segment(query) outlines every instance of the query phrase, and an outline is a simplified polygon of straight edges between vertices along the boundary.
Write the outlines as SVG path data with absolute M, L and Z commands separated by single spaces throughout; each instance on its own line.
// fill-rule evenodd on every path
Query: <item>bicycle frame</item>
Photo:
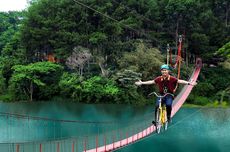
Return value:
M 167 114 L 166 107 L 164 104 L 162 107 L 162 99 L 168 95 L 170 95 L 174 96 L 173 94 L 167 93 L 163 96 L 158 95 L 158 94 L 154 92 L 148 95 L 150 95 L 155 94 L 159 99 L 159 105 L 157 109 L 155 118 L 156 120 L 156 129 L 157 133 L 160 133 L 161 127 L 164 127 L 165 130 L 167 130 L 168 123 L 167 120 Z
M 157 120 L 161 120 L 160 121 L 163 125 L 167 120 L 167 116 L 166 107 L 164 104 L 162 107 L 162 99 L 159 100 L 159 105 L 158 110 L 159 108 L 160 116 L 159 114 L 160 118 Z

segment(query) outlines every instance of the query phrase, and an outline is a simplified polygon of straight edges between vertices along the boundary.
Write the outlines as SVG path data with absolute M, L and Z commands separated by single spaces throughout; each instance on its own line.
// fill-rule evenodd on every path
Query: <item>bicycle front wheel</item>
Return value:
M 159 134 L 161 130 L 161 116 L 162 118 L 161 110 L 158 108 L 156 112 L 156 118 L 155 116 L 156 122 L 155 126 L 156 128 L 156 132 Z

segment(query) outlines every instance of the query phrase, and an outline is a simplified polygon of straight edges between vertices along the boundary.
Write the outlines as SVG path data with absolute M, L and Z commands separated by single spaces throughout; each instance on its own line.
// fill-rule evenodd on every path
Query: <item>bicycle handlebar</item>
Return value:
M 168 93 L 164 94 L 163 96 L 159 95 L 155 92 L 150 93 L 148 96 L 151 96 L 152 94 L 156 94 L 154 95 L 160 98 L 164 98 L 165 96 L 170 95 L 174 97 L 174 94 Z

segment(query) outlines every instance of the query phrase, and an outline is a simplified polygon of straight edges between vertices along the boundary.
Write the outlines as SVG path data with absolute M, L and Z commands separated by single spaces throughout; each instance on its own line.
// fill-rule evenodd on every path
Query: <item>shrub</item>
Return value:
M 207 97 L 200 96 L 196 96 L 194 100 L 194 104 L 200 105 L 204 106 L 202 105 L 206 105 L 211 102 L 210 101 Z
M 113 103 L 120 90 L 119 89 L 114 81 L 103 77 L 98 76 L 94 76 L 82 82 L 83 83 L 73 85 L 74 89 L 73 94 L 74 98 L 78 101 L 81 101 L 89 103 Z
M 8 102 L 13 101 L 13 97 L 12 94 L 5 94 L 0 96 L 0 101 Z

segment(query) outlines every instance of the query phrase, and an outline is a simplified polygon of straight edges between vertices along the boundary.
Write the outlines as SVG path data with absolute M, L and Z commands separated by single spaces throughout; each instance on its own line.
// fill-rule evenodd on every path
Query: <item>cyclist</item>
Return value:
M 142 81 L 140 80 L 134 83 L 139 86 L 142 85 L 149 85 L 154 84 L 158 85 L 159 89 L 159 93 L 162 95 L 169 93 L 174 94 L 176 89 L 177 83 L 182 84 L 189 85 L 193 85 L 194 87 L 197 83 L 193 81 L 191 82 L 183 80 L 177 79 L 177 78 L 170 75 L 171 68 L 167 65 L 165 64 L 160 67 L 161 73 L 162 75 L 155 78 L 155 79 L 147 81 Z M 166 104 L 167 118 L 168 122 L 171 122 L 171 112 L 172 108 L 173 96 L 169 95 L 166 95 L 162 100 L 163 103 Z M 156 103 L 155 112 L 159 105 L 159 99 L 157 99 Z M 153 122 L 154 124 L 154 121 Z

